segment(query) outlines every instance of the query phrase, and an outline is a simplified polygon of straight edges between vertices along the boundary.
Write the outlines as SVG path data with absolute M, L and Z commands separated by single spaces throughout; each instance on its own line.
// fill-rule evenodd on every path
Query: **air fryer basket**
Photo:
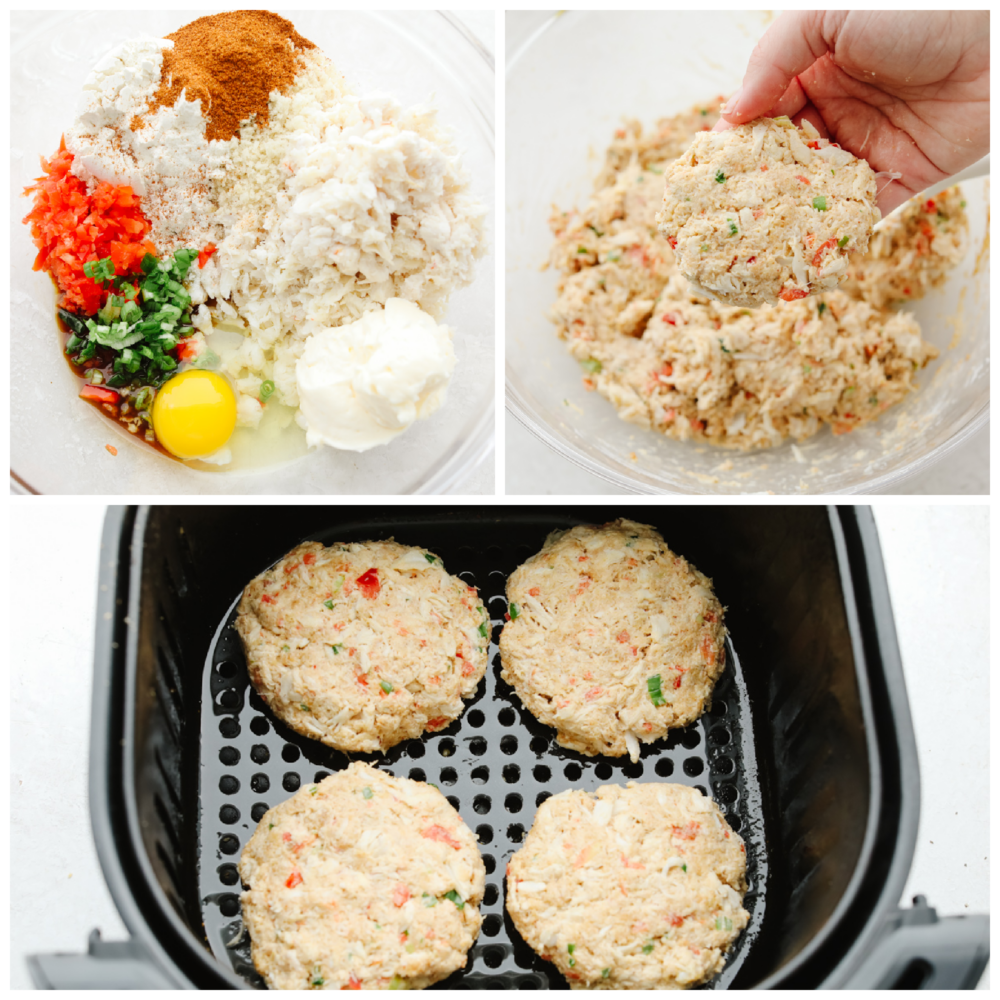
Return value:
M 261 987 L 240 921 L 238 855 L 266 809 L 349 762 L 348 756 L 297 735 L 275 719 L 252 689 L 232 622 L 242 585 L 299 542 L 394 538 L 441 554 L 446 568 L 477 586 L 494 623 L 490 670 L 461 718 L 444 730 L 378 755 L 355 755 L 395 774 L 437 783 L 477 834 L 487 869 L 483 930 L 464 969 L 436 988 L 566 988 L 566 981 L 523 943 L 504 911 L 504 870 L 545 797 L 563 789 L 631 780 L 666 780 L 695 785 L 714 797 L 747 842 L 750 923 L 711 987 L 974 986 L 989 954 L 987 918 L 939 920 L 923 902 L 903 913 L 895 908 L 912 859 L 918 809 L 916 757 L 885 583 L 871 513 L 864 509 L 645 506 L 640 508 L 458 508 L 192 507 L 124 509 L 110 513 L 104 539 L 107 622 L 99 615 L 92 764 L 92 804 L 95 835 L 109 886 L 135 939 L 118 950 L 93 938 L 90 962 L 57 957 L 34 960 L 35 979 L 57 985 L 105 985 L 110 973 L 130 985 Z M 557 528 L 623 516 L 657 525 L 670 545 L 713 579 L 730 631 L 726 670 L 707 715 L 662 743 L 644 746 L 641 761 L 585 756 L 556 746 L 552 730 L 537 723 L 502 680 L 495 642 L 506 611 L 505 578 Z

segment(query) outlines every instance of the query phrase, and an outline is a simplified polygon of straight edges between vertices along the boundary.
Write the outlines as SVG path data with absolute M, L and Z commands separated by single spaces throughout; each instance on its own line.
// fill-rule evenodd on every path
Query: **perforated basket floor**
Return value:
M 531 522 L 499 527 L 470 514 L 468 521 L 437 524 L 351 525 L 351 529 L 310 536 L 325 543 L 394 537 L 398 542 L 426 547 L 442 556 L 446 569 L 478 587 L 494 622 L 490 669 L 461 718 L 443 731 L 401 744 L 386 754 L 344 754 L 298 735 L 274 718 L 251 687 L 233 623 L 236 601 L 219 627 L 206 659 L 202 701 L 200 861 L 199 881 L 205 934 L 215 956 L 253 986 L 264 987 L 250 960 L 250 944 L 240 918 L 239 854 L 266 810 L 289 797 L 302 783 L 316 782 L 358 758 L 396 775 L 435 782 L 477 835 L 487 871 L 482 933 L 469 955 L 467 967 L 434 988 L 566 989 L 569 985 L 552 965 L 536 956 L 520 937 L 504 910 L 505 866 L 530 827 L 536 808 L 548 796 L 569 788 L 593 789 L 603 784 L 635 781 L 668 781 L 692 785 L 716 799 L 747 844 L 749 890 L 744 904 L 752 916 L 712 988 L 732 986 L 761 928 L 767 877 L 762 806 L 747 698 L 736 647 L 728 642 L 726 671 L 716 688 L 711 713 L 657 745 L 643 745 L 641 760 L 633 765 L 625 758 L 588 757 L 558 747 L 552 730 L 538 723 L 522 706 L 514 691 L 502 680 L 496 640 L 506 612 L 505 579 L 520 563 L 540 549 L 549 531 L 576 523 L 548 514 Z M 265 552 L 261 571 L 285 553 Z M 683 540 L 665 538 L 669 546 L 684 555 Z

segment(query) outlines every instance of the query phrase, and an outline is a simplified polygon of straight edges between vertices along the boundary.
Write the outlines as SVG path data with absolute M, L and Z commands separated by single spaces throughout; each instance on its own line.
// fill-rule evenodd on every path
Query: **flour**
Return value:
M 118 185 L 129 185 L 142 199 L 142 210 L 153 226 L 150 236 L 161 256 L 181 247 L 201 248 L 222 238 L 222 228 L 214 223 L 214 206 L 210 185 L 225 174 L 235 141 L 207 141 L 200 103 L 182 98 L 172 107 L 147 114 L 150 103 L 160 84 L 164 50 L 174 46 L 170 40 L 141 37 L 124 42 L 98 62 L 87 79 L 76 121 L 65 137 L 67 146 L 75 156 L 73 171 L 92 188 L 103 181 Z

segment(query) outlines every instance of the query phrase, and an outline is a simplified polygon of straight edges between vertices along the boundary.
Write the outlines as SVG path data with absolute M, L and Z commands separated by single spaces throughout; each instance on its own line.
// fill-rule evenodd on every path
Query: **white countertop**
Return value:
M 101 875 L 90 831 L 87 790 L 93 630 L 99 540 L 105 507 L 88 501 L 69 503 L 45 498 L 11 498 L 9 565 L 17 567 L 10 604 L 12 628 L 11 685 L 11 987 L 31 987 L 23 957 L 36 952 L 83 952 L 90 929 L 98 927 L 107 941 L 127 936 Z M 889 581 L 917 741 L 922 783 L 922 807 L 917 849 L 903 901 L 920 891 L 942 915 L 989 911 L 988 507 L 984 506 L 938 507 L 892 506 L 882 502 L 876 514 Z M 979 987 L 988 987 L 988 970 Z
M 628 491 L 612 485 L 582 469 L 556 453 L 536 438 L 509 413 L 505 413 L 505 492 L 507 496 L 552 495 L 628 495 Z M 983 429 L 927 470 L 914 476 L 886 493 L 912 495 L 989 495 L 989 430 Z

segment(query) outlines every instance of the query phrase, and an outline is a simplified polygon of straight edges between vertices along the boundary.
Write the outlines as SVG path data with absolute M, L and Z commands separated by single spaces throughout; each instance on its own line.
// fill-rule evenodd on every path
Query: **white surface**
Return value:
M 540 441 L 509 413 L 505 413 L 506 494 L 510 496 L 529 495 L 624 495 L 628 492 L 578 467 Z M 987 496 L 989 492 L 989 430 L 984 428 L 928 469 L 906 480 L 885 494 L 924 495 L 955 495 L 966 494 Z
M 11 907 L 12 988 L 30 986 L 23 957 L 38 951 L 83 952 L 89 930 L 98 926 L 107 940 L 121 939 L 125 933 L 101 876 L 90 832 L 87 789 L 92 644 L 99 536 L 104 510 L 99 504 L 18 498 L 10 502 L 10 565 L 17 567 L 16 585 L 11 588 L 12 651 L 11 662 Z M 921 891 L 942 915 L 989 911 L 988 510 L 985 506 L 939 507 L 890 506 L 882 503 L 877 515 L 917 740 L 922 782 L 922 808 L 917 850 L 903 901 Z

